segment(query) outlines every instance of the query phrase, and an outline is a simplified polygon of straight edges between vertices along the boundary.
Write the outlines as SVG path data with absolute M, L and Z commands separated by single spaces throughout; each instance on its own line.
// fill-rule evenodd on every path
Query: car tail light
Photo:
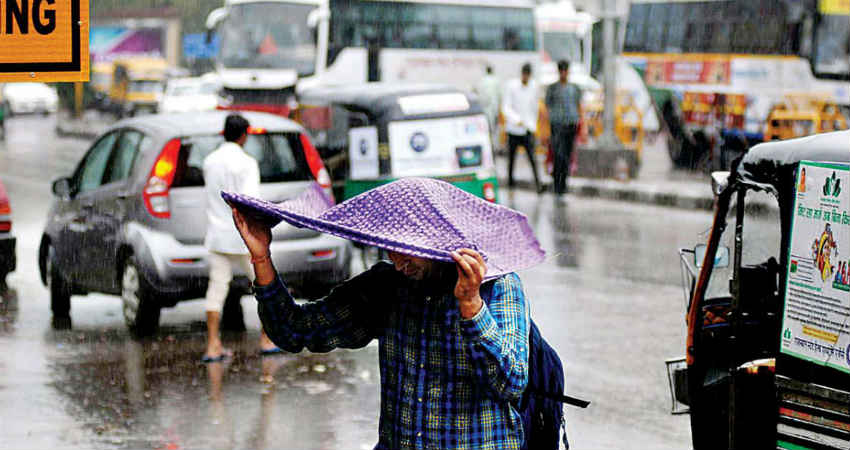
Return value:
M 307 163 L 314 178 L 319 184 L 323 188 L 327 191 L 333 200 L 333 195 L 331 191 L 331 179 L 318 153 L 306 134 L 300 134 L 300 139 Z
M 484 199 L 490 202 L 496 202 L 495 188 L 492 182 L 487 182 L 483 184 L 482 192 Z
M 250 134 L 257 135 L 261 135 L 266 134 L 267 130 L 265 128 L 259 127 L 249 127 L 247 133 Z
M 170 218 L 169 199 L 168 194 L 175 175 L 181 142 L 179 139 L 173 139 L 166 144 L 155 162 L 143 191 L 143 199 L 148 212 L 153 216 L 159 218 Z
M 9 201 L 5 194 L 5 192 L 2 185 L 0 185 L 0 216 L 7 216 L 11 214 L 11 209 Z M 10 217 L 8 220 L 0 219 L 0 232 L 7 232 L 11 231 L 12 223 Z
M 335 255 L 335 250 L 331 249 L 327 249 L 325 250 L 320 250 L 314 251 L 311 253 L 314 258 L 323 259 L 329 259 L 334 257 Z
M 331 129 L 332 123 L 332 115 L 330 107 L 324 106 L 326 107 L 306 107 L 300 110 L 300 119 L 302 124 L 308 129 L 312 131 L 321 130 L 327 130 Z

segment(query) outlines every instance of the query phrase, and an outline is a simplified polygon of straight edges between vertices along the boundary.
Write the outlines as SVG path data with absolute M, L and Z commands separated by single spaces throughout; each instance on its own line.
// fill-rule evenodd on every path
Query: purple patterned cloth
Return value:
M 426 178 L 405 178 L 368 191 L 335 206 L 317 183 L 296 198 L 277 204 L 230 192 L 221 192 L 224 200 L 246 214 L 259 218 L 271 226 L 284 221 L 296 226 L 334 235 L 352 241 L 422 258 L 452 262 L 450 251 L 462 248 L 471 248 L 481 253 L 487 264 L 487 279 L 533 266 L 542 261 L 545 254 L 534 235 L 525 215 L 513 210 L 484 200 L 443 181 Z

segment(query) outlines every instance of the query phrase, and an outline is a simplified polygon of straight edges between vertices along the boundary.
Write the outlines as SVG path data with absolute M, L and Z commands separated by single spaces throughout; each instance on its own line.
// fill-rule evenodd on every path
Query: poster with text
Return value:
M 795 357 L 850 373 L 850 275 L 850 185 L 850 164 L 821 163 L 802 161 L 798 171 L 786 289 L 786 296 L 781 335 L 781 352 Z

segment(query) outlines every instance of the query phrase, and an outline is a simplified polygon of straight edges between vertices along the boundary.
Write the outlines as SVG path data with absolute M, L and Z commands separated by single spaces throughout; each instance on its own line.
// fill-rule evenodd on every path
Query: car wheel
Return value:
M 70 317 L 70 305 L 71 289 L 68 283 L 62 277 L 57 267 L 55 250 L 51 245 L 48 249 L 46 264 L 47 283 L 50 295 L 51 310 L 55 319 L 59 318 L 64 319 Z
M 161 307 L 154 298 L 152 290 L 140 274 L 135 258 L 130 257 L 125 264 L 123 269 L 121 286 L 122 308 L 125 321 L 131 332 L 137 336 L 146 336 L 155 332 L 158 327 Z

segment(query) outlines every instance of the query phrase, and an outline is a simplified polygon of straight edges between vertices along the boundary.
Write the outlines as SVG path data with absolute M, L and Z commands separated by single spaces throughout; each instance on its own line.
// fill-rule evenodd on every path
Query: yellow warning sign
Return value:
M 89 81 L 89 0 L 0 0 L 0 82 L 29 81 Z

